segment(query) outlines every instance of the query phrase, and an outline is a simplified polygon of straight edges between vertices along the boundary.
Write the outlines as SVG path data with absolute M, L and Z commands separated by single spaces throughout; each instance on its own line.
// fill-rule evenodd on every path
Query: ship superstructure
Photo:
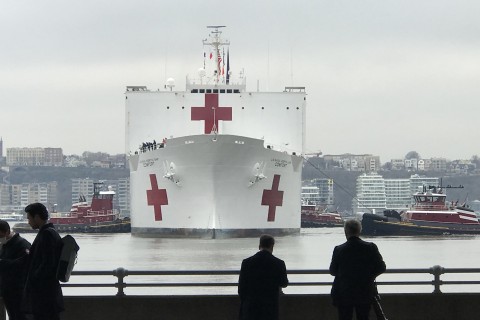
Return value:
M 246 79 L 242 71 L 235 81 L 230 66 L 229 42 L 222 39 L 221 26 L 214 26 L 208 39 L 203 41 L 204 47 L 211 49 L 204 52 L 204 66 L 199 70 L 197 79 L 187 78 L 185 91 L 175 91 L 173 79 L 167 81 L 166 90 L 152 91 L 143 86 L 127 86 L 126 99 L 126 150 L 130 160 L 132 234 L 144 236 L 181 236 L 204 237 L 253 236 L 267 232 L 276 235 L 298 233 L 300 228 L 300 201 L 302 158 L 305 140 L 305 119 L 306 95 L 304 87 L 287 87 L 281 92 L 246 92 Z M 214 66 L 208 74 L 207 62 Z

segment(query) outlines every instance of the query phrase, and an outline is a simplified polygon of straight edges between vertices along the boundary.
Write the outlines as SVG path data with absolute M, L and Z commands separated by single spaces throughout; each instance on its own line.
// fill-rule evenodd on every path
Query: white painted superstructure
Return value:
M 283 92 L 247 92 L 244 76 L 235 84 L 230 78 L 231 74 L 228 66 L 229 52 L 220 51 L 222 45 L 229 44 L 221 39 L 220 27 L 215 27 L 210 39 L 203 42 L 213 47 L 214 72 L 207 76 L 205 69 L 199 70 L 199 80 L 187 80 L 185 91 L 174 91 L 174 81 L 169 79 L 166 91 L 151 91 L 144 87 L 127 87 L 126 98 L 126 151 L 129 155 L 130 167 L 132 233 L 143 236 L 193 236 L 197 237 L 256 236 L 261 233 L 282 234 L 298 233 L 300 226 L 300 201 L 302 157 L 305 141 L 305 120 L 306 94 L 303 87 L 287 87 Z

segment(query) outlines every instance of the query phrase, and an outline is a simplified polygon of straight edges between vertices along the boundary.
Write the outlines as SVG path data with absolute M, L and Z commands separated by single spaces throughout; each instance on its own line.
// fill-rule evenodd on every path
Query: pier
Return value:
M 203 319 L 216 320 L 238 319 L 239 299 L 235 293 L 238 279 L 238 270 L 142 271 L 119 268 L 111 271 L 75 271 L 69 283 L 63 284 L 66 310 L 62 315 L 62 320 L 105 319 L 125 320 L 134 319 L 191 320 Z M 383 275 L 379 277 L 377 282 L 382 300 L 382 305 L 389 320 L 438 320 L 449 319 L 462 320 L 479 318 L 480 306 L 477 302 L 480 297 L 480 268 L 443 268 L 439 265 L 423 269 L 390 269 Z M 337 319 L 336 310 L 332 305 L 328 292 L 331 286 L 332 279 L 327 270 L 288 270 L 290 284 L 281 297 L 280 312 L 280 320 Z M 0 320 L 6 319 L 2 301 Z

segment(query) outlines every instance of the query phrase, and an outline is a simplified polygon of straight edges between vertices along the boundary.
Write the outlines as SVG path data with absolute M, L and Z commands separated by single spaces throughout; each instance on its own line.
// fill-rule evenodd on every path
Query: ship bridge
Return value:
M 198 79 L 189 79 L 187 76 L 186 83 L 186 91 L 192 93 L 227 93 L 240 93 L 245 92 L 246 88 L 246 78 L 240 78 L 238 82 L 229 81 L 229 83 L 216 83 L 211 78 L 210 80 L 202 78 Z

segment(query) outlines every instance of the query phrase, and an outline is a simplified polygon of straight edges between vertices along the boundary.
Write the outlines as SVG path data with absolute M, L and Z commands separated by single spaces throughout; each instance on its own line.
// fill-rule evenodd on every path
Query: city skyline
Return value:
M 206 25 L 221 24 L 228 26 L 223 33 L 231 42 L 230 62 L 234 76 L 245 68 L 247 90 L 255 91 L 258 83 L 260 90 L 282 91 L 285 86 L 305 86 L 307 91 L 306 153 L 321 151 L 325 154 L 366 153 L 378 155 L 383 159 L 401 158 L 410 151 L 417 151 L 424 159 L 443 155 L 449 159 L 469 159 L 476 154 L 474 144 L 480 137 L 476 124 L 480 99 L 477 88 L 480 78 L 480 41 L 477 36 L 480 24 L 476 16 L 480 3 L 472 1 L 425 1 L 307 2 L 268 1 L 243 3 L 232 10 L 221 1 L 161 3 L 118 1 L 65 3 L 49 0 L 41 3 L 28 1 L 3 3 L 0 12 L 0 31 L 6 47 L 0 54 L 2 113 L 0 124 L 5 147 L 63 146 L 65 154 L 78 154 L 86 150 L 94 152 L 103 150 L 111 154 L 125 153 L 125 121 L 124 90 L 127 85 L 146 85 L 152 89 L 163 88 L 167 77 L 176 79 L 176 90 L 184 90 L 185 75 L 194 75 L 203 62 L 202 40 L 208 35 Z
M 367 156 L 380 157 L 381 166 L 382 165 L 393 160 L 408 159 L 407 155 L 412 151 L 418 153 L 419 157 L 414 159 L 418 160 L 427 159 L 444 159 L 448 162 L 449 161 L 462 160 L 472 160 L 472 157 L 476 156 L 480 157 L 480 154 L 474 154 L 467 158 L 459 158 L 451 159 L 441 155 L 436 155 L 429 158 L 423 157 L 420 152 L 418 152 L 415 150 L 411 150 L 396 158 L 386 159 L 382 159 L 381 156 L 374 154 L 370 154 L 363 152 L 356 154 L 347 151 L 341 154 L 315 153 L 305 154 L 307 160 L 309 156 L 314 155 L 322 157 L 343 156 L 343 157 L 350 156 Z M 59 146 L 54 147 L 48 146 L 25 147 L 25 146 L 20 147 L 18 146 L 12 146 L 7 148 L 0 150 L 0 155 L 2 155 L 2 150 L 5 157 L 7 156 L 7 149 L 13 149 L 17 153 L 19 149 L 59 149 L 63 150 L 63 147 Z M 104 153 L 108 155 L 113 156 L 124 155 L 124 152 L 114 153 L 109 153 L 104 150 L 92 151 L 88 150 L 84 150 L 77 153 L 67 154 L 63 154 L 64 157 L 75 156 L 81 157 L 83 153 Z M 0 147 L 2 146 L 0 143 Z

